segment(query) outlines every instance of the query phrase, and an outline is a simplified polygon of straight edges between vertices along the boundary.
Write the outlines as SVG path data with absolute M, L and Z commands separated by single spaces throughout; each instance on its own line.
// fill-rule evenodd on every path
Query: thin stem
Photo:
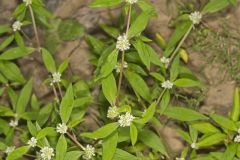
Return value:
M 55 87 L 53 83 L 52 85 L 54 94 L 57 101 L 59 104 L 59 98 Z
M 39 37 L 36 24 L 34 13 L 31 5 L 29 5 L 29 8 L 32 20 L 33 26 L 34 31 L 37 44 L 37 46 L 40 53 L 40 49 L 41 47 Z
M 75 135 L 71 135 L 68 131 L 67 133 L 68 137 L 78 146 L 83 150 L 85 150 L 85 146 L 84 148 L 78 141 Z
M 28 42 L 29 40 L 30 45 L 32 45 L 32 41 L 28 36 L 22 29 L 21 32 L 23 35 L 27 40 Z
M 170 58 L 170 62 L 167 64 L 166 68 L 168 69 L 171 65 L 171 64 L 178 52 L 180 48 L 190 33 L 193 27 L 194 27 L 193 23 L 185 34 L 183 38 L 181 40 L 176 48 Z
M 58 88 L 61 98 L 63 98 L 63 96 L 60 84 L 58 82 L 57 84 Z
M 125 55 L 125 51 L 122 51 L 121 58 L 121 63 L 120 74 L 118 84 L 117 91 L 117 95 L 115 103 L 115 105 L 118 105 L 119 103 L 119 99 L 121 88 L 123 78 L 124 66 Z M 126 30 L 126 36 L 128 36 L 129 26 L 130 28 L 131 14 L 132 6 L 130 5 L 128 13 L 127 25 Z
M 158 98 L 156 104 L 157 102 L 157 106 L 158 105 L 160 101 L 166 90 L 166 87 L 161 93 Z
M 36 157 L 35 155 L 25 154 L 23 155 L 25 156 L 33 158 L 37 158 Z

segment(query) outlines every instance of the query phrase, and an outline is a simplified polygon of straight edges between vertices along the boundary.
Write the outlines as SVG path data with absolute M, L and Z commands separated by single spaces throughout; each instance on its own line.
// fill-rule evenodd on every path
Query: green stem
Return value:
M 191 31 L 194 26 L 193 23 L 189 28 L 187 32 L 186 32 L 184 36 L 181 40 L 176 48 L 170 58 L 170 62 L 167 64 L 166 68 L 168 69 L 171 65 L 171 64 L 175 57 L 178 53 L 179 50 L 186 39 L 187 38 Z
M 116 98 L 115 105 L 118 105 L 119 103 L 119 98 L 121 90 L 121 88 L 123 77 L 124 67 L 125 51 L 123 51 L 121 55 L 121 63 L 120 74 L 118 84 L 117 90 L 117 94 Z M 131 14 L 132 6 L 130 5 L 128 13 L 127 25 L 126 30 L 126 36 L 128 35 L 129 27 L 130 29 Z

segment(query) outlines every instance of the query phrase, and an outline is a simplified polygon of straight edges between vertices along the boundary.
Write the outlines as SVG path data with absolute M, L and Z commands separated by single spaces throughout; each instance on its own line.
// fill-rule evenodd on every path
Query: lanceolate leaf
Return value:
M 135 125 L 132 123 L 130 126 L 130 134 L 132 145 L 134 146 L 137 141 L 138 133 L 138 131 Z
M 13 152 L 9 153 L 8 157 L 7 155 L 7 160 L 18 160 L 22 158 L 25 153 L 27 153 L 30 147 L 28 146 L 22 146 L 24 147 L 20 147 L 14 150 Z
M 237 127 L 235 123 L 229 119 L 222 116 L 216 114 L 212 114 L 210 117 L 217 123 L 222 127 L 229 130 L 236 131 L 237 131 Z
M 197 87 L 201 86 L 201 83 L 198 81 L 193 80 L 186 78 L 179 78 L 181 79 L 177 79 L 174 83 L 174 85 L 176 85 L 178 87 Z
M 64 96 L 60 105 L 60 116 L 62 120 L 62 122 L 66 124 L 68 122 L 71 115 L 74 103 L 74 99 L 73 90 L 72 84 L 70 84 L 66 92 L 65 96 Z
M 209 118 L 203 115 L 202 114 L 190 109 L 181 107 L 170 107 L 165 110 L 164 115 L 168 116 L 168 117 L 182 121 L 189 121 L 202 120 L 206 120 Z
M 103 65 L 100 70 L 100 74 L 97 79 L 98 80 L 107 76 L 112 72 L 115 67 L 117 63 L 118 51 L 116 50 L 114 50 L 108 57 L 106 61 Z
M 150 121 L 153 117 L 155 113 L 156 107 L 156 102 L 153 102 L 148 108 L 145 113 L 144 113 L 142 118 L 141 119 L 137 119 L 133 121 L 139 123 L 144 124 Z
M 137 160 L 139 159 L 135 156 L 123 150 L 117 148 L 113 158 L 112 160 Z
M 95 138 L 99 139 L 97 138 L 104 138 L 111 134 L 113 132 L 118 128 L 119 124 L 116 122 L 112 123 L 111 123 L 104 126 L 100 128 L 94 132 L 90 133 L 82 133 L 81 136 L 95 139 Z
M 17 48 L 12 48 L 6 51 L 0 55 L 0 60 L 11 60 L 16 59 L 30 54 L 35 50 L 32 48 L 25 48 L 23 49 L 19 47 L 15 47 Z
M 168 156 L 166 149 L 160 137 L 158 136 L 153 132 L 149 130 L 145 130 L 139 133 L 139 140 L 143 142 L 146 145 L 158 151 L 163 154 L 163 155 Z
M 215 127 L 211 124 L 207 122 L 197 122 L 193 124 L 191 124 L 191 126 L 200 132 L 205 134 L 208 133 L 213 133 L 220 132 L 220 130 Z
M 64 135 L 61 135 L 58 141 L 56 148 L 56 160 L 64 160 L 65 155 L 67 150 L 67 143 L 65 138 Z
M 120 4 L 124 1 L 122 0 L 97 0 L 93 1 L 90 5 L 90 7 L 95 7 L 93 8 L 100 7 L 106 7 L 115 6 Z
M 149 10 L 142 12 L 136 19 L 132 24 L 130 27 L 128 34 L 129 39 L 130 38 L 135 36 L 139 34 L 145 29 L 152 14 L 152 10 L 149 11 Z
M 52 73 L 56 71 L 56 65 L 54 60 L 52 56 L 48 51 L 49 50 L 47 50 L 43 48 L 42 49 L 42 55 L 43 61 L 48 71 Z
M 133 72 L 126 70 L 125 73 L 125 75 L 132 87 L 134 91 L 147 101 L 149 102 L 151 99 L 150 95 L 150 91 L 145 81 L 137 74 Z
M 226 135 L 221 133 L 216 133 L 212 134 L 203 138 L 204 139 L 198 140 L 200 141 L 196 144 L 197 146 L 198 147 L 204 147 L 213 145 L 218 143 L 222 141 L 226 138 Z
M 16 108 L 16 112 L 19 114 L 23 113 L 26 109 L 28 103 L 30 99 L 32 90 L 32 80 L 29 80 L 20 93 L 20 95 L 17 102 Z
M 115 102 L 116 97 L 117 93 L 117 89 L 115 77 L 114 78 L 113 74 L 110 74 L 109 76 L 102 80 L 102 88 L 104 95 L 110 104 L 113 105 Z
M 238 121 L 239 120 L 240 108 L 240 101 L 238 88 L 236 88 L 234 92 L 233 107 L 232 106 L 231 119 L 234 121 Z
M 112 160 L 116 150 L 118 141 L 118 132 L 116 131 L 115 130 L 112 134 L 107 137 L 106 136 L 103 140 L 102 147 L 103 145 L 103 155 L 102 160 Z
M 56 134 L 56 129 L 52 127 L 47 127 L 39 131 L 36 137 L 37 139 L 41 139 L 47 136 L 48 135 L 52 136 Z
M 217 0 L 210 0 L 210 2 L 203 8 L 202 12 L 205 13 L 211 13 L 216 12 L 226 7 L 230 4 L 229 0 L 219 0 L 221 1 Z

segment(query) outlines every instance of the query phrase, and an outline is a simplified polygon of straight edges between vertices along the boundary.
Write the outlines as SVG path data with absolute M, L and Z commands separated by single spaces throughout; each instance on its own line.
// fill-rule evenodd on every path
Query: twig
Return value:
M 60 84 L 58 83 L 57 82 L 58 89 L 62 100 L 63 96 Z
M 59 102 L 59 98 L 55 87 L 53 83 L 52 84 L 53 90 L 55 97 L 57 101 L 58 104 Z
M 115 105 L 118 105 L 119 101 L 120 91 L 121 91 L 121 87 L 123 76 L 124 69 L 124 65 L 125 51 L 122 51 L 121 58 L 121 63 L 120 74 L 118 84 L 117 90 L 117 94 L 116 98 Z M 129 26 L 130 28 L 131 14 L 132 6 L 130 5 L 128 13 L 127 25 L 126 30 L 126 36 L 128 36 Z
M 74 133 L 72 136 L 68 131 L 67 133 L 68 137 L 78 146 L 83 150 L 85 150 L 85 146 L 84 148 L 78 141 Z
M 181 40 L 176 48 L 170 58 L 170 62 L 168 63 L 166 67 L 167 69 L 171 66 L 172 62 L 177 54 L 180 48 L 188 36 L 194 26 L 193 23 L 185 34 L 183 38 Z
M 162 97 L 166 90 L 166 87 L 161 93 L 158 98 L 156 104 L 158 105 Z
M 33 26 L 34 31 L 37 44 L 38 50 L 40 53 L 40 49 L 41 47 L 39 37 L 36 24 L 35 18 L 32 7 L 33 6 L 29 5 L 28 4 L 30 12 L 32 20 Z

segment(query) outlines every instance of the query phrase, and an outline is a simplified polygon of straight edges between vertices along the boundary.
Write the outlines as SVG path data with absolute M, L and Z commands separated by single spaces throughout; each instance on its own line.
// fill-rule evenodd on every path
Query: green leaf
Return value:
M 32 80 L 29 80 L 23 88 L 18 99 L 16 107 L 16 112 L 19 114 L 23 113 L 26 109 L 28 103 L 30 99 L 32 90 Z
M 239 104 L 240 101 L 238 88 L 235 88 L 233 101 L 233 105 L 231 115 L 231 119 L 234 121 L 238 121 L 239 120 L 240 108 L 240 102 Z
M 111 52 L 109 56 L 108 56 L 106 61 L 101 68 L 100 73 L 100 74 L 97 79 L 98 80 L 107 76 L 112 72 L 116 65 L 117 64 L 118 52 L 119 51 L 116 50 L 112 51 L 112 54 Z
M 117 94 L 117 90 L 116 81 L 113 75 L 114 74 L 110 74 L 109 76 L 102 80 L 102 87 L 103 93 L 106 98 L 111 105 L 114 105 L 116 98 Z
M 168 90 L 166 90 L 164 94 L 160 103 L 160 114 L 163 114 L 168 106 L 170 101 L 170 91 Z
M 0 25 L 0 35 L 4 33 L 12 31 L 11 30 L 11 28 L 9 26 L 5 25 Z
M 105 25 L 101 25 L 101 28 L 108 34 L 114 38 L 117 38 L 120 34 L 118 29 L 116 28 Z
M 67 124 L 68 121 L 71 115 L 74 103 L 74 99 L 73 90 L 72 84 L 70 84 L 66 92 L 65 96 L 64 96 L 60 105 L 60 116 L 62 120 L 63 123 Z
M 124 1 L 122 0 L 96 0 L 90 4 L 90 7 L 96 8 L 99 7 L 109 7 L 118 5 L 122 3 Z
M 107 137 L 103 139 L 102 148 L 103 148 L 102 151 L 103 153 L 102 160 L 112 160 L 116 150 L 118 141 L 118 132 L 116 131 L 115 130 L 112 134 Z
M 54 60 L 52 56 L 49 52 L 49 51 L 43 48 L 41 49 L 42 51 L 42 55 L 43 61 L 45 66 L 49 72 L 54 73 L 56 70 L 56 65 Z
M 39 116 L 37 117 L 37 121 L 40 126 L 43 126 L 48 120 L 51 113 L 53 109 L 53 107 L 52 103 L 49 103 L 49 104 L 41 108 L 39 112 Z
M 12 152 L 8 154 L 7 159 L 8 160 L 18 160 L 22 158 L 25 153 L 27 153 L 30 147 L 28 146 L 23 146 L 21 147 L 20 147 L 16 149 Z
M 117 148 L 113 158 L 112 160 L 137 160 L 139 159 L 135 156 L 123 150 Z
M 14 39 L 14 35 L 12 35 L 10 36 L 0 44 L 0 51 L 4 49 L 11 44 Z
M 19 47 L 23 49 L 24 51 L 25 47 L 24 40 L 23 39 L 19 33 L 18 31 L 16 32 L 15 33 L 15 39 Z
M 190 144 L 194 143 L 193 142 L 189 134 L 181 129 L 177 129 L 177 133 L 187 142 Z
M 197 122 L 193 124 L 191 124 L 191 126 L 200 132 L 205 134 L 209 133 L 213 133 L 220 132 L 220 130 L 215 127 L 211 124 L 207 122 Z
M 0 60 L 13 60 L 30 54 L 34 51 L 34 48 L 27 48 L 23 49 L 19 47 L 14 47 L 16 48 L 12 48 L 6 51 L 0 55 Z
M 152 11 L 147 10 L 147 11 L 142 12 L 131 25 L 129 29 L 128 36 L 130 38 L 131 38 L 138 35 L 139 34 L 145 29 L 147 25 L 152 14 Z
M 143 63 L 148 69 L 149 71 L 150 67 L 150 56 L 147 49 L 147 45 L 140 40 L 138 40 L 133 44 L 134 46 L 138 52 L 139 56 Z
M 59 74 L 60 73 L 63 73 L 65 71 L 69 64 L 69 59 L 65 59 L 61 64 L 58 69 Z
M 79 158 L 82 154 L 82 152 L 80 151 L 69 151 L 71 152 L 67 152 L 64 158 L 64 160 L 79 160 Z
M 142 123 L 140 124 L 145 124 L 150 121 L 153 117 L 155 113 L 156 107 L 156 102 L 153 102 L 147 109 L 142 118 L 140 119 L 133 120 L 135 121 L 133 122 Z
M 64 20 L 59 24 L 58 33 L 60 38 L 65 41 L 71 41 L 79 38 L 82 37 L 84 33 L 84 29 L 82 25 L 76 20 L 72 19 L 67 19 L 69 20 Z
M 213 13 L 223 9 L 224 8 L 226 7 L 231 3 L 227 0 L 219 0 L 221 1 L 217 0 L 210 0 L 208 4 L 207 2 L 207 6 L 206 4 L 202 11 L 203 14 L 209 13 Z
M 174 49 L 175 47 L 178 43 L 183 37 L 185 35 L 192 25 L 192 23 L 191 22 L 188 22 L 184 23 L 180 25 L 178 25 L 175 31 L 171 36 L 167 44 L 167 46 L 164 52 L 164 56 L 167 57 L 169 57 Z
M 27 121 L 27 125 L 28 129 L 32 136 L 36 137 L 37 133 L 37 128 L 36 127 L 31 121 Z
M 210 115 L 211 118 L 222 127 L 229 130 L 236 131 L 237 131 L 237 127 L 235 123 L 229 119 L 222 116 L 215 114 Z
M 193 80 L 186 78 L 179 78 L 181 79 L 177 79 L 174 83 L 174 85 L 176 85 L 178 87 L 200 87 L 201 85 L 202 84 L 198 81 Z
M 14 82 L 18 82 L 22 84 L 23 82 L 24 84 L 25 80 L 22 74 L 21 73 L 20 69 L 18 67 L 15 63 L 6 61 L 0 61 L 0 72 L 9 80 Z
M 134 146 L 137 141 L 138 131 L 136 127 L 133 123 L 131 123 L 130 128 L 130 134 L 132 145 Z
M 202 114 L 195 111 L 191 109 L 180 107 L 170 107 L 165 110 L 164 115 L 168 116 L 168 117 L 182 121 L 189 121 L 202 120 L 206 120 L 209 118 L 207 117 Z M 179 114 L 180 113 L 182 114 Z
M 143 142 L 146 145 L 152 148 L 166 156 L 168 156 L 166 149 L 160 137 L 158 136 L 153 132 L 149 130 L 146 130 L 146 129 L 141 132 L 139 132 L 139 140 Z
M 96 138 L 98 139 L 107 137 L 109 135 L 117 129 L 119 125 L 117 122 L 113 122 L 115 123 L 110 123 L 100 128 L 94 132 L 90 133 L 86 132 L 88 133 L 82 133 L 81 136 L 94 139 Z
M 219 133 L 214 133 L 210 135 L 203 138 L 204 139 L 199 140 L 199 142 L 195 145 L 198 147 L 204 147 L 211 146 L 215 144 L 217 144 L 222 141 L 227 137 L 225 134 Z
M 38 140 L 39 140 L 47 136 L 47 135 L 51 136 L 56 135 L 56 129 L 52 127 L 47 127 L 39 131 L 36 137 Z
M 61 135 L 58 141 L 56 148 L 56 160 L 64 160 L 65 155 L 67 151 L 67 143 L 65 138 L 64 135 Z
M 153 72 L 149 74 L 154 77 L 156 79 L 161 82 L 165 82 L 165 77 L 160 74 L 156 72 Z
M 235 156 L 235 155 L 237 152 L 238 144 L 234 143 L 230 143 L 232 144 L 228 144 L 227 147 L 227 148 L 223 156 L 223 159 L 226 160 L 233 160 Z
M 135 73 L 128 70 L 126 70 L 125 73 L 125 75 L 132 87 L 134 91 L 147 101 L 150 102 L 151 98 L 150 95 L 150 91 L 146 83 L 142 78 L 142 77 Z

